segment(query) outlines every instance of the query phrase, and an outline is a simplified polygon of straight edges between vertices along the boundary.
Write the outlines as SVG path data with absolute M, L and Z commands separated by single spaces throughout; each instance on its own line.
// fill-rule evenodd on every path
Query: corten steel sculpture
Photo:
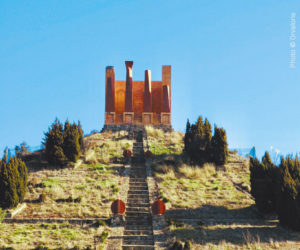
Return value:
M 126 125 L 130 124 L 139 125 L 155 125 L 171 127 L 171 66 L 162 66 L 162 81 L 151 81 L 151 70 L 145 70 L 145 81 L 132 81 L 132 71 L 133 61 L 125 61 L 126 68 L 126 81 L 115 81 L 115 74 L 113 66 L 108 66 L 106 69 L 106 94 L 105 117 L 105 126 L 108 127 L 114 125 Z

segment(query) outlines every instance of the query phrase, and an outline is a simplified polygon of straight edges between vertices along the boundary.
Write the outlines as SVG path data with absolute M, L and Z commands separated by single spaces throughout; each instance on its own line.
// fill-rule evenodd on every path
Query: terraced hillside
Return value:
M 209 163 L 202 166 L 190 166 L 183 152 L 183 134 L 179 132 L 164 133 L 163 131 L 148 127 L 143 143 L 144 150 L 150 149 L 154 155 L 146 161 L 146 165 L 135 162 L 130 163 L 122 155 L 124 149 L 137 150 L 137 143 L 130 133 L 123 132 L 113 133 L 96 133 L 84 138 L 85 151 L 77 163 L 62 169 L 47 164 L 38 152 L 27 159 L 29 174 L 28 190 L 25 198 L 26 208 L 12 219 L 4 219 L 0 225 L 0 246 L 18 249 L 32 249 L 40 245 L 48 246 L 52 249 L 59 247 L 71 248 L 76 245 L 83 249 L 88 246 L 99 249 L 131 249 L 144 247 L 160 249 L 167 249 L 163 247 L 158 247 L 156 232 L 161 231 L 160 241 L 169 247 L 177 240 L 183 242 L 189 240 L 193 249 L 300 249 L 300 234 L 280 227 L 276 217 L 271 215 L 264 218 L 258 214 L 250 194 L 249 161 L 233 152 L 229 154 L 229 163 L 224 166 L 215 166 Z M 109 223 L 111 217 L 110 206 L 112 201 L 117 198 L 123 199 L 127 206 L 124 224 L 115 227 Z M 152 201 L 158 198 L 165 200 L 167 212 L 158 220 L 163 230 L 157 230 L 149 209 Z M 153 183 L 149 183 L 149 172 L 140 167 L 151 166 L 154 177 Z M 141 215 L 147 219 L 145 228 L 137 226 Z M 134 198 L 144 198 L 143 202 L 136 203 Z M 144 197 L 143 190 L 148 197 Z
M 165 222 L 165 240 L 171 245 L 176 240 L 183 242 L 187 240 L 191 241 L 193 249 L 300 249 L 300 234 L 284 228 L 279 225 L 276 216 L 272 215 L 264 218 L 257 212 L 254 201 L 250 193 L 250 184 L 249 161 L 234 152 L 230 152 L 229 163 L 224 166 L 215 166 L 209 163 L 202 166 L 190 166 L 185 163 L 186 158 L 182 153 L 184 135 L 178 132 L 174 134 L 164 134 L 152 128 L 148 128 L 148 139 L 150 148 L 154 151 L 159 152 L 152 160 L 152 166 L 159 189 L 160 196 L 166 203 L 168 209 L 164 216 Z
M 85 151 L 83 155 L 76 164 L 61 169 L 54 166 L 49 166 L 43 159 L 40 153 L 36 153 L 30 157 L 26 162 L 29 171 L 28 188 L 25 198 L 26 208 L 20 213 L 14 216 L 13 220 L 5 219 L 0 225 L 1 230 L 0 239 L 0 247 L 13 247 L 16 249 L 32 249 L 40 245 L 48 246 L 52 248 L 61 247 L 72 248 L 70 247 L 78 246 L 83 249 L 88 246 L 95 247 L 95 239 L 98 247 L 105 247 L 105 242 L 106 234 L 110 232 L 110 227 L 103 222 L 111 217 L 110 206 L 112 202 L 119 194 L 119 187 L 122 182 L 122 173 L 124 170 L 124 165 L 122 161 L 122 155 L 123 149 L 132 149 L 133 142 L 127 138 L 127 133 L 121 132 L 119 133 L 108 133 L 94 134 L 84 138 L 85 147 Z M 41 196 L 46 199 L 43 202 Z

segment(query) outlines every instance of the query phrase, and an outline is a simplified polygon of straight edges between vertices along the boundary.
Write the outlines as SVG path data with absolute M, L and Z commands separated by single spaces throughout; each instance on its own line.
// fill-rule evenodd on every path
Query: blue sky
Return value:
M 145 68 L 152 70 L 152 80 L 161 80 L 161 65 L 172 65 L 172 121 L 174 129 L 184 131 L 187 118 L 194 122 L 200 114 L 206 117 L 212 122 L 226 129 L 230 148 L 242 148 L 255 146 L 260 154 L 272 146 L 279 149 L 284 154 L 300 151 L 300 55 L 296 60 L 296 69 L 290 68 L 290 31 L 291 13 L 296 12 L 296 28 L 298 16 L 300 21 L 300 2 L 296 0 L 285 1 L 281 0 L 249 1 L 169 0 L 75 1 L 54 0 L 37 1 L 29 0 L 25 1 L 1 0 L 0 5 L 0 148 L 2 152 L 6 146 L 13 147 L 25 140 L 31 146 L 40 145 L 44 133 L 57 116 L 61 120 L 81 121 L 85 133 L 102 128 L 104 121 L 104 91 L 105 66 L 115 65 L 116 79 L 121 80 L 125 79 L 124 60 L 134 60 L 133 80 L 143 80 Z M 296 51 L 300 44 L 296 42 Z

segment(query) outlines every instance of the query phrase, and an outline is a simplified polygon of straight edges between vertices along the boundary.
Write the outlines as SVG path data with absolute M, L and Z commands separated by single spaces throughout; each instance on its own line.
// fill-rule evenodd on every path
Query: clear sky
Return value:
M 172 65 L 172 122 L 174 129 L 184 131 L 187 118 L 194 122 L 200 114 L 208 118 L 211 123 L 226 128 L 230 148 L 242 148 L 255 146 L 260 153 L 272 146 L 284 153 L 300 152 L 300 0 L 254 0 L 250 1 L 214 0 L 104 0 L 100 1 L 84 0 L 39 0 L 0 0 L 0 150 L 3 151 L 6 146 L 13 147 L 25 140 L 30 146 L 41 145 L 43 134 L 57 116 L 62 122 L 67 118 L 71 121 L 81 120 L 85 133 L 103 128 L 104 114 L 105 66 L 110 65 L 115 66 L 116 80 L 125 80 L 125 60 L 133 60 L 133 80 L 143 80 L 145 68 L 152 70 L 152 80 L 161 80 L 161 65 Z M 291 13 L 296 13 L 296 43 L 296 68 L 290 68 L 291 52 Z

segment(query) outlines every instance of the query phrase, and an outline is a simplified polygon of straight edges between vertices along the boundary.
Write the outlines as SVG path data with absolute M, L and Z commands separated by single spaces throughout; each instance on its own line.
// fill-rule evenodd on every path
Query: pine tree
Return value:
M 212 139 L 212 130 L 211 125 L 206 117 L 204 124 L 205 141 L 205 149 L 206 155 L 205 153 L 206 162 L 210 162 L 212 159 L 212 147 L 211 143 Z
M 192 125 L 192 158 L 196 163 L 200 165 L 206 162 L 206 154 L 205 149 L 206 151 L 205 142 L 205 129 L 203 121 L 202 116 L 199 116 L 198 120 L 197 120 L 196 124 Z
M 277 209 L 279 220 L 281 225 L 287 226 L 295 230 L 300 231 L 300 177 L 300 163 L 298 157 L 294 160 L 290 157 L 285 158 L 287 159 L 281 158 L 280 169 L 280 179 L 279 188 L 278 205 Z
M 0 159 L 0 207 L 5 209 L 8 208 L 15 207 L 18 203 L 23 201 L 25 194 L 27 186 L 27 169 L 25 163 L 21 159 L 16 156 L 8 159 L 7 154 L 7 149 L 1 161 Z
M 214 131 L 214 135 L 212 138 L 212 147 L 213 161 L 218 165 L 223 165 L 227 163 L 228 161 L 228 156 L 229 154 L 227 140 L 226 131 L 222 128 L 218 128 L 215 124 Z
M 186 125 L 186 130 L 184 140 L 184 149 L 187 154 L 190 155 L 191 143 L 192 135 L 191 126 L 188 118 Z
M 83 135 L 84 135 L 80 121 L 78 121 L 78 126 L 79 140 L 80 147 L 82 150 L 84 146 L 83 141 Z
M 25 164 L 21 159 L 16 157 L 15 159 L 18 167 L 19 178 L 17 182 L 17 191 L 20 203 L 24 201 L 26 191 L 27 187 L 28 173 L 27 168 Z
M 63 151 L 65 155 L 69 161 L 76 162 L 78 159 L 80 155 L 80 143 L 79 145 L 80 136 L 78 127 L 75 123 L 71 125 L 69 124 L 68 119 L 65 124 L 64 130 L 64 134 Z
M 59 122 L 60 121 L 56 118 L 55 122 L 54 122 L 45 134 L 44 142 L 43 143 L 45 146 L 45 154 L 48 161 L 51 164 L 62 166 L 65 162 L 66 158 L 62 149 L 64 140 L 63 131 L 63 125 Z
M 256 159 L 250 158 L 250 173 L 251 193 L 255 200 L 257 208 L 260 212 L 265 213 L 273 212 L 276 210 L 277 198 L 277 189 L 278 173 L 278 169 L 272 162 L 269 154 L 270 153 L 266 152 L 262 159 L 262 164 Z

